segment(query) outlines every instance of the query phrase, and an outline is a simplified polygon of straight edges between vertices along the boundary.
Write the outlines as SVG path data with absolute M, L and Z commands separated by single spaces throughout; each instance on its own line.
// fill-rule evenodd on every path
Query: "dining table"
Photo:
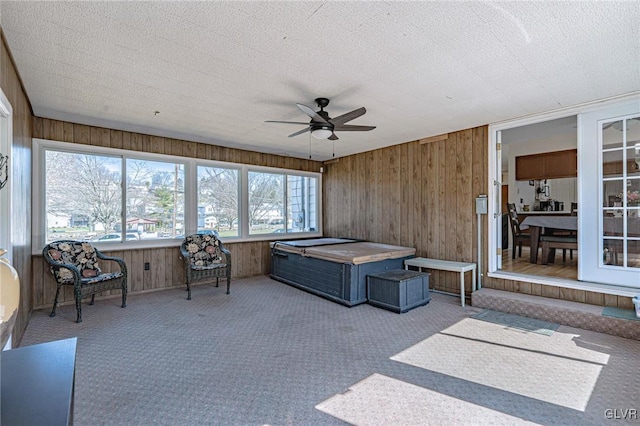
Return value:
M 543 232 L 548 233 L 553 232 L 552 230 L 578 231 L 578 216 L 570 216 L 540 215 L 538 216 L 527 216 L 521 224 L 521 230 L 530 229 L 530 263 L 537 263 L 540 238 Z M 623 217 L 604 216 L 602 224 L 603 228 L 604 238 L 611 237 L 618 239 L 624 236 L 624 228 Z M 626 237 L 635 239 L 640 237 L 640 217 L 634 216 L 626 219 Z
M 523 221 L 521 225 L 521 229 L 530 229 L 530 262 L 536 264 L 538 257 L 538 252 L 540 237 L 544 229 L 548 230 L 550 229 L 572 231 L 577 231 L 578 227 L 577 216 L 565 216 L 541 215 L 539 216 L 527 216 Z

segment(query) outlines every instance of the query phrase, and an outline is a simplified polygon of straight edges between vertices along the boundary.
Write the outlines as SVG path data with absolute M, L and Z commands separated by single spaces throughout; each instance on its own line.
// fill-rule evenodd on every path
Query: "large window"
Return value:
M 284 232 L 285 216 L 284 204 L 285 184 L 285 175 L 250 171 L 249 174 L 248 194 L 249 208 L 249 225 L 251 234 L 261 234 L 279 231 Z
M 185 164 L 131 159 L 126 159 L 126 239 L 173 238 L 179 236 L 184 233 L 185 206 L 184 191 L 185 177 L 184 172 Z
M 215 232 L 224 239 L 242 240 L 287 238 L 287 234 L 306 233 L 315 236 L 320 235 L 320 174 L 137 152 L 49 141 L 34 140 L 34 219 L 33 246 L 35 252 L 46 243 L 60 239 L 73 239 L 135 247 L 177 244 L 186 234 L 198 231 Z
M 80 239 L 89 240 L 96 239 L 116 241 L 121 240 L 122 206 L 122 193 L 121 189 L 122 173 L 122 159 L 115 157 L 73 153 L 50 150 L 45 152 L 45 219 L 46 243 L 59 239 Z
M 311 177 L 250 171 L 248 189 L 250 235 L 271 233 L 288 234 L 306 232 L 314 232 L 317 228 L 317 178 Z
M 236 237 L 240 235 L 239 223 L 240 219 L 239 202 L 239 170 L 235 169 L 216 167 L 199 166 L 197 171 L 198 189 L 197 193 L 198 201 L 198 230 L 215 230 L 222 237 Z

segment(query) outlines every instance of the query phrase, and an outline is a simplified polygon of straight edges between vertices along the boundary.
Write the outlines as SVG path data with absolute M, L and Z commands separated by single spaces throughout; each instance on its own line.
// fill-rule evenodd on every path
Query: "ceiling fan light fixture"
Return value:
M 333 131 L 327 126 L 324 126 L 313 129 L 311 133 L 313 137 L 320 140 L 329 138 L 332 135 Z

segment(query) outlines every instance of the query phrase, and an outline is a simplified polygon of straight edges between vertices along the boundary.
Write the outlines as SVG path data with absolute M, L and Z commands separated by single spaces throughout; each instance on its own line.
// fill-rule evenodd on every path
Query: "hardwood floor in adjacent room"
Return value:
M 562 250 L 556 250 L 555 262 L 547 265 L 533 264 L 529 262 L 529 247 L 523 247 L 521 257 L 511 258 L 511 249 L 502 250 L 502 271 L 506 271 L 532 275 L 547 276 L 562 278 L 566 279 L 577 280 L 578 260 L 578 250 L 573 250 L 573 259 L 570 259 L 569 250 L 567 250 L 565 263 L 562 260 Z

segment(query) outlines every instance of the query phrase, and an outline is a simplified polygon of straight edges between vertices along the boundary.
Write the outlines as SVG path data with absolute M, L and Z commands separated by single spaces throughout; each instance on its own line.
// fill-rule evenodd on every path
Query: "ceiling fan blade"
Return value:
M 327 124 L 331 124 L 321 116 L 315 111 L 311 108 L 305 105 L 297 103 L 298 108 L 301 110 L 316 122 Z
M 345 123 L 361 116 L 366 113 L 366 109 L 363 107 L 352 111 L 334 118 L 330 120 L 335 126 L 341 125 Z
M 334 131 L 368 131 L 372 130 L 376 128 L 376 126 L 351 125 L 337 125 L 334 127 Z
M 334 134 L 336 133 L 332 133 L 332 135 L 327 139 L 330 140 L 336 140 L 340 139 Z
M 268 120 L 264 122 L 267 123 L 275 123 L 292 124 L 303 125 L 307 125 L 310 123 L 306 122 L 298 122 L 282 121 L 278 121 Z
M 304 129 L 289 135 L 288 137 L 293 137 L 307 132 L 310 131 L 311 127 L 310 126 Z

